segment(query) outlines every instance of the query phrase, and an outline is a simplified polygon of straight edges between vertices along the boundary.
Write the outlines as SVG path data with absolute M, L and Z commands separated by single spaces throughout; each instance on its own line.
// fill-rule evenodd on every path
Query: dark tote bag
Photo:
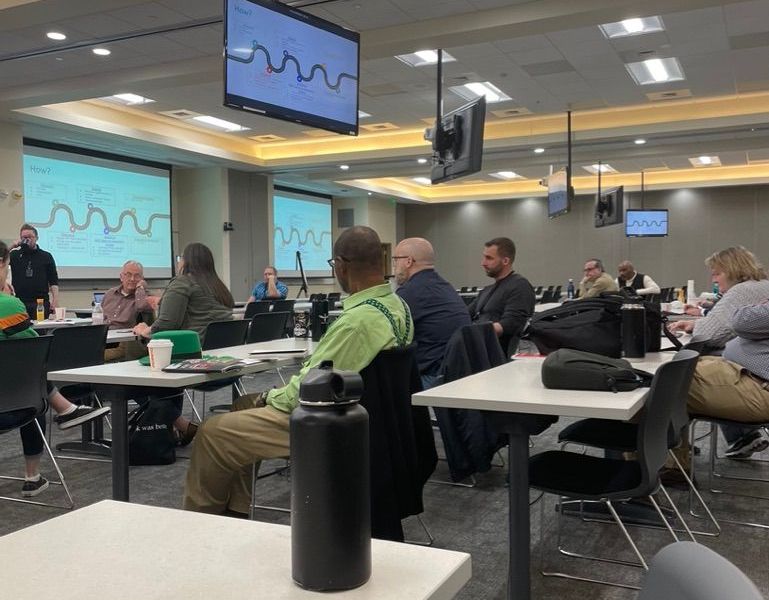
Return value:
M 129 464 L 133 466 L 146 465 L 164 465 L 174 463 L 176 459 L 175 448 L 175 442 L 172 425 L 176 415 L 176 408 L 173 402 L 151 397 L 147 402 L 132 412 L 129 418 Z

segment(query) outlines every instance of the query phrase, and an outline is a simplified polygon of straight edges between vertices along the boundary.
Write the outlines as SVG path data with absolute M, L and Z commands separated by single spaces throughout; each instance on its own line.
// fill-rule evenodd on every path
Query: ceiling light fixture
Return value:
M 655 58 L 633 63 L 629 63 L 625 65 L 630 75 L 638 85 L 645 85 L 676 81 L 685 79 L 683 71 L 677 58 L 673 57 L 667 58 Z
M 721 162 L 719 157 L 715 155 L 703 155 L 693 158 L 689 158 L 689 162 L 695 167 L 708 167 L 721 166 Z
M 346 171 L 350 169 L 350 166 L 346 164 L 341 164 L 343 165 L 339 165 L 340 170 Z
M 408 65 L 411 67 L 419 67 L 437 64 L 438 58 L 437 50 L 422 50 L 414 53 L 400 55 L 396 55 L 395 58 Z M 442 54 L 442 63 L 454 62 L 456 59 L 444 50 Z
M 129 106 L 146 104 L 155 102 L 155 100 L 141 96 L 141 95 L 130 93 L 119 93 L 111 96 L 100 98 L 103 100 L 120 103 Z
M 430 179 L 426 177 L 415 177 L 411 179 L 417 183 L 421 185 L 431 185 L 432 183 Z
M 647 140 L 643 138 L 637 138 L 639 139 L 635 139 L 634 142 L 637 145 L 641 145 L 646 144 Z
M 501 91 L 500 89 L 490 82 L 474 82 L 468 83 L 458 86 L 451 86 L 449 89 L 464 99 L 470 101 L 474 100 L 479 97 L 485 96 L 487 103 L 494 103 L 512 100 L 510 96 Z
M 359 119 L 362 119 L 367 118 L 372 116 L 372 115 L 364 111 L 360 110 L 359 109 L 358 114 Z
M 60 32 L 52 31 L 47 33 L 46 32 L 46 37 L 52 40 L 58 41 L 62 41 L 67 39 L 67 36 Z
M 227 132 L 236 132 L 249 130 L 249 128 L 244 126 L 215 117 L 206 115 L 200 115 L 191 118 L 191 120 L 207 125 L 211 127 L 223 130 Z
M 99 56 L 107 56 L 111 54 L 110 50 L 106 48 L 92 48 L 92 53 Z
M 651 17 L 633 18 L 629 18 L 621 21 L 598 25 L 606 38 L 610 39 L 640 35 L 657 32 L 666 30 L 660 16 L 649 16 Z
M 428 159 L 422 157 L 417 159 L 418 164 L 426 164 L 428 161 Z
M 500 172 L 490 173 L 490 176 L 499 179 L 506 180 L 519 179 L 524 177 L 512 171 L 498 171 Z
M 588 165 L 583 166 L 583 169 L 593 174 L 597 174 L 600 170 L 601 173 L 613 173 L 618 172 L 612 166 L 606 163 L 596 164 Z
M 533 152 L 536 154 L 541 154 L 545 152 L 545 148 L 539 147 L 538 147 L 533 150 Z

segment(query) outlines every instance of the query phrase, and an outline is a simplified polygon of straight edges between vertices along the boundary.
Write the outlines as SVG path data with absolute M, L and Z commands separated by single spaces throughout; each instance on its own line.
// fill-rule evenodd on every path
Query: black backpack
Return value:
M 128 420 L 129 450 L 129 462 L 130 466 L 145 465 L 162 465 L 171 464 L 176 461 L 175 442 L 173 431 L 173 422 L 176 416 L 176 409 L 171 401 L 150 396 L 144 404 L 140 406 L 131 413 Z
M 568 349 L 560 349 L 549 354 L 543 362 L 541 373 L 542 382 L 545 387 L 553 389 L 586 390 L 611 391 L 616 392 L 633 390 L 642 386 L 649 386 L 653 377 L 651 374 L 633 368 L 627 360 L 608 357 L 592 353 Z

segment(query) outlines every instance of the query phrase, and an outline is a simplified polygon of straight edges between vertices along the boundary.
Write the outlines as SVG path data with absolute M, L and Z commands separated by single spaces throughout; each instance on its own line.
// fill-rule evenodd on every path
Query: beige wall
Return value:
M 665 238 L 625 238 L 623 224 L 595 230 L 593 223 L 594 197 L 580 196 L 574 201 L 571 213 L 552 220 L 547 219 L 545 198 L 540 198 L 487 202 L 475 202 L 427 206 L 405 205 L 405 235 L 429 238 L 436 248 L 438 270 L 455 285 L 486 285 L 489 281 L 479 266 L 483 242 L 497 236 L 510 236 L 517 245 L 516 269 L 534 284 L 565 284 L 568 278 L 581 279 L 584 261 L 590 257 L 602 258 L 612 276 L 616 276 L 616 265 L 623 259 L 630 259 L 640 272 L 648 273 L 662 286 L 684 285 L 688 279 L 694 279 L 697 291 L 710 290 L 710 277 L 702 261 L 715 250 L 738 244 L 745 245 L 756 253 L 765 265 L 769 263 L 769 187 L 753 185 L 722 188 L 703 188 L 646 192 L 644 208 L 667 208 L 669 212 L 669 236 Z M 625 195 L 625 208 L 640 208 L 640 193 Z
M 18 238 L 19 227 L 24 221 L 24 214 L 23 199 L 17 196 L 23 192 L 23 152 L 21 127 L 13 123 L 0 122 L 0 239 L 9 242 Z M 14 192 L 18 194 L 14 198 Z

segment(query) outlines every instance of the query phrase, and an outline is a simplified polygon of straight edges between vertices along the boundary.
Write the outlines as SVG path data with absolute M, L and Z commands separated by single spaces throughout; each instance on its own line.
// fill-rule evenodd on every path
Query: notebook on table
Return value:
M 239 359 L 231 357 L 221 356 L 203 356 L 205 357 L 189 359 L 173 363 L 163 369 L 164 372 L 183 373 L 187 372 L 196 373 L 227 373 L 240 370 L 245 366 L 261 362 L 257 359 Z

